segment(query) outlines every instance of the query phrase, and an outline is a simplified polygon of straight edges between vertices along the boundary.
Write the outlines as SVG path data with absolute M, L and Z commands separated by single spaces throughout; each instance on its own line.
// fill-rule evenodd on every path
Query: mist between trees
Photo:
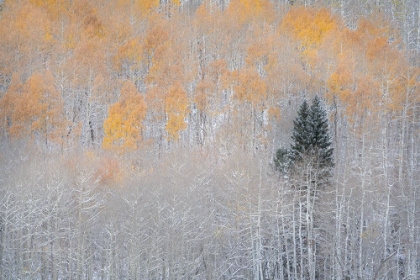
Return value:
M 420 183 L 420 95 L 419 91 L 420 5 L 419 1 L 267 1 L 263 0 L 195 1 L 120 0 L 115 1 L 5 0 L 0 5 L 0 279 L 402 279 L 420 279 L 419 187 Z

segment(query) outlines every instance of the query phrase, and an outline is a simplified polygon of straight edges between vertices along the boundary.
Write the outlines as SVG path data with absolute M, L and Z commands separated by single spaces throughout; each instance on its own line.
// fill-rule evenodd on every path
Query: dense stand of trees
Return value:
M 330 3 L 332 10 L 317 3 L 293 1 L 294 5 L 279 2 L 234 0 L 229 2 L 207 1 L 200 4 L 171 1 L 60 1 L 35 0 L 31 1 L 5 1 L 2 5 L 0 34 L 2 38 L 0 64 L 1 136 L 5 140 L 23 139 L 45 150 L 65 150 L 76 147 L 97 149 L 130 150 L 142 147 L 162 152 L 171 147 L 213 147 L 215 143 L 228 142 L 253 152 L 257 149 L 276 149 L 279 144 L 272 141 L 283 129 L 277 124 L 287 113 L 286 103 L 299 104 L 303 97 L 317 94 L 328 99 L 337 114 L 345 114 L 348 121 L 363 118 L 364 110 L 408 114 L 416 102 L 418 67 L 418 47 L 411 40 L 417 41 L 419 3 L 398 2 L 378 5 L 371 3 L 365 8 L 338 1 Z M 409 30 L 401 27 L 394 11 L 402 6 L 415 9 L 404 24 Z M 358 21 L 350 11 L 348 5 L 357 11 Z
M 419 90 L 420 4 L 414 0 L 372 1 L 315 1 L 222 0 L 196 1 L 120 0 L 116 1 L 4 0 L 0 5 L 0 279 L 420 279 L 420 94 Z M 323 184 L 322 191 L 308 192 L 313 186 L 313 165 L 287 157 L 282 168 L 275 167 L 277 149 L 293 146 L 294 125 L 301 103 L 316 96 L 324 101 L 334 163 L 328 171 L 328 184 Z

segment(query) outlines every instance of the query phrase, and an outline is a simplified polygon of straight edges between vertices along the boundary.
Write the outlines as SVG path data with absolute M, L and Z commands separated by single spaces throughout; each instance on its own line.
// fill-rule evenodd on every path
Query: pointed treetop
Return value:
M 306 100 L 304 100 L 299 109 L 298 113 L 298 117 L 293 121 L 294 127 L 292 138 L 293 142 L 291 146 L 291 161 L 293 162 L 300 159 L 302 154 L 304 154 L 310 147 L 311 143 L 311 139 L 310 135 L 312 134 L 312 130 L 309 124 L 310 112 L 309 106 Z
M 290 149 L 279 149 L 276 154 L 274 162 L 275 162 L 277 168 L 285 170 L 284 165 L 293 166 L 294 163 L 301 161 L 307 156 L 314 156 L 317 158 L 316 162 L 318 168 L 333 167 L 333 156 L 332 158 L 333 151 L 332 144 L 330 140 L 327 115 L 321 100 L 318 96 L 315 96 L 310 107 L 309 106 L 306 100 L 304 100 L 299 109 L 297 118 L 294 121 L 294 127 L 292 137 L 292 143 Z M 288 160 L 284 159 L 288 156 Z

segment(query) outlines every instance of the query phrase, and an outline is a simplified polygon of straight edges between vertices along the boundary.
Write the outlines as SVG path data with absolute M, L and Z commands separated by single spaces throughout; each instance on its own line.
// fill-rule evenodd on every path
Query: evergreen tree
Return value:
M 313 133 L 310 121 L 310 111 L 309 106 L 305 100 L 301 105 L 298 113 L 298 117 L 293 121 L 294 127 L 292 138 L 293 142 L 292 142 L 290 151 L 289 155 L 292 166 L 296 161 L 301 161 L 304 154 L 305 154 L 310 150 L 312 138 L 312 133 Z
M 277 150 L 274 160 L 274 162 L 276 170 L 281 171 L 279 172 L 287 173 L 287 169 L 289 168 L 290 164 L 290 150 L 285 148 L 281 148 Z
M 308 121 L 311 132 L 310 137 L 310 153 L 315 156 L 317 160 L 316 165 L 317 169 L 330 168 L 334 167 L 333 158 L 333 149 L 331 146 L 331 144 L 328 127 L 328 119 L 325 111 L 318 96 L 315 97 L 311 106 Z
M 309 107 L 306 101 L 303 102 L 299 109 L 297 118 L 294 121 L 294 127 L 292 137 L 292 141 L 290 149 L 286 149 L 282 148 L 277 151 L 274 161 L 278 170 L 290 173 L 288 182 L 293 190 L 293 199 L 296 211 L 294 214 L 294 220 L 298 222 L 293 224 L 295 232 L 299 232 L 299 237 L 294 241 L 295 247 L 294 249 L 300 253 L 300 263 L 302 270 L 302 275 L 307 279 L 315 279 L 319 278 L 318 272 L 325 261 L 317 256 L 316 252 L 322 251 L 328 244 L 324 243 L 325 237 L 320 238 L 324 222 L 320 217 L 323 212 L 323 205 L 320 195 L 328 184 L 331 177 L 331 170 L 334 165 L 333 160 L 333 149 L 331 145 L 328 128 L 328 119 L 320 99 L 316 96 Z
M 300 163 L 306 158 L 310 157 L 313 166 L 316 170 L 321 171 L 323 176 L 329 173 L 330 169 L 334 166 L 333 159 L 333 150 L 330 139 L 328 127 L 328 120 L 325 109 L 323 107 L 320 99 L 317 95 L 313 101 L 310 108 L 306 100 L 302 103 L 299 109 L 297 118 L 293 121 L 294 125 L 293 133 L 291 137 L 293 141 L 289 149 L 282 148 L 278 149 L 274 158 L 274 162 L 277 170 L 285 172 L 289 169 Z

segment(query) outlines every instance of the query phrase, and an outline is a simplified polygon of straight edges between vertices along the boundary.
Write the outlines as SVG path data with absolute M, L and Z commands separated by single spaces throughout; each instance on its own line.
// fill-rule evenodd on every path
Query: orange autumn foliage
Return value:
M 175 84 L 170 88 L 168 93 L 164 101 L 165 111 L 167 115 L 167 119 L 166 130 L 168 134 L 168 140 L 179 140 L 179 133 L 187 127 L 185 120 L 189 112 L 189 101 L 187 95 L 185 91 L 180 84 Z
M 110 106 L 108 112 L 108 116 L 104 123 L 104 132 L 105 134 L 102 146 L 106 149 L 113 149 L 125 151 L 128 150 L 136 149 L 142 138 L 141 133 L 143 127 L 142 123 L 146 115 L 147 110 L 147 106 L 142 95 L 137 90 L 134 84 L 129 81 L 125 81 L 121 89 L 121 96 L 119 101 Z
M 148 140 L 177 139 L 186 128 L 203 138 L 213 139 L 225 122 L 241 131 L 252 131 L 248 128 L 241 129 L 241 125 L 256 124 L 252 135 L 269 135 L 268 126 L 278 122 L 286 100 L 295 100 L 303 95 L 321 94 L 329 101 L 336 102 L 341 113 L 352 119 L 373 108 L 383 114 L 397 115 L 410 104 L 414 104 L 418 91 L 418 73 L 403 51 L 405 47 L 386 16 L 374 10 L 368 17 L 351 22 L 351 29 L 341 22 L 336 9 L 329 10 L 316 5 L 305 7 L 267 0 L 202 1 L 191 5 L 188 1 L 126 0 L 107 1 L 89 0 L 6 0 L 2 6 L 0 22 L 0 70 L 1 126 L 5 137 L 15 136 L 41 138 L 40 111 L 24 109 L 26 104 L 17 109 L 24 96 L 33 91 L 30 101 L 44 106 L 48 102 L 39 97 L 43 85 L 53 85 L 65 101 L 65 109 L 59 114 L 69 133 L 64 133 L 68 146 L 112 146 L 119 149 L 123 146 L 135 148 L 143 136 Z M 136 141 L 116 129 L 105 132 L 105 125 L 123 130 L 129 98 L 122 93 L 120 80 L 129 80 L 144 94 L 145 101 L 140 101 L 148 110 L 139 117 L 144 133 L 137 123 L 126 127 L 137 127 Z M 35 74 L 48 72 L 53 76 L 40 81 Z M 89 132 L 95 135 L 91 142 L 85 139 Z M 59 130 L 57 125 L 49 125 L 48 131 Z M 108 108 L 108 117 L 103 111 Z
M 148 15 L 150 13 L 159 6 L 160 1 L 158 0 L 136 0 L 135 3 L 135 4 L 139 9 L 144 16 Z
M 291 36 L 291 38 L 300 42 L 300 51 L 306 56 L 310 58 L 315 55 L 316 51 L 323 41 L 325 37 L 338 28 L 338 21 L 331 15 L 330 11 L 324 8 L 320 9 L 299 7 L 290 10 L 282 20 L 281 27 L 282 32 Z
M 65 124 L 63 117 L 63 101 L 61 96 L 54 86 L 53 82 L 53 78 L 50 72 L 44 73 L 36 73 L 29 78 L 23 85 L 21 82 L 19 76 L 15 73 L 13 83 L 0 103 L 7 110 L 4 110 L 6 123 L 5 127 L 13 137 L 37 137 L 47 142 L 51 141 L 56 142 L 60 142 Z
M 234 81 L 234 85 L 233 88 L 235 92 L 235 97 L 242 102 L 248 103 L 255 107 L 262 104 L 267 98 L 267 87 L 265 82 L 259 75 L 255 70 L 248 69 L 240 71 L 234 71 L 232 74 L 232 81 Z
M 244 24 L 256 18 L 258 18 L 262 20 L 266 20 L 271 21 L 274 17 L 272 13 L 273 7 L 272 3 L 266 0 L 232 0 L 229 5 L 226 12 L 227 12 L 228 16 L 237 19 L 240 24 Z
M 130 40 L 125 43 L 119 48 L 117 53 L 115 57 L 114 58 L 114 64 L 116 68 L 116 69 L 120 70 L 123 65 L 127 65 L 131 70 L 133 70 L 138 67 L 142 60 L 143 52 L 142 46 L 140 43 L 140 38 L 135 38 Z

